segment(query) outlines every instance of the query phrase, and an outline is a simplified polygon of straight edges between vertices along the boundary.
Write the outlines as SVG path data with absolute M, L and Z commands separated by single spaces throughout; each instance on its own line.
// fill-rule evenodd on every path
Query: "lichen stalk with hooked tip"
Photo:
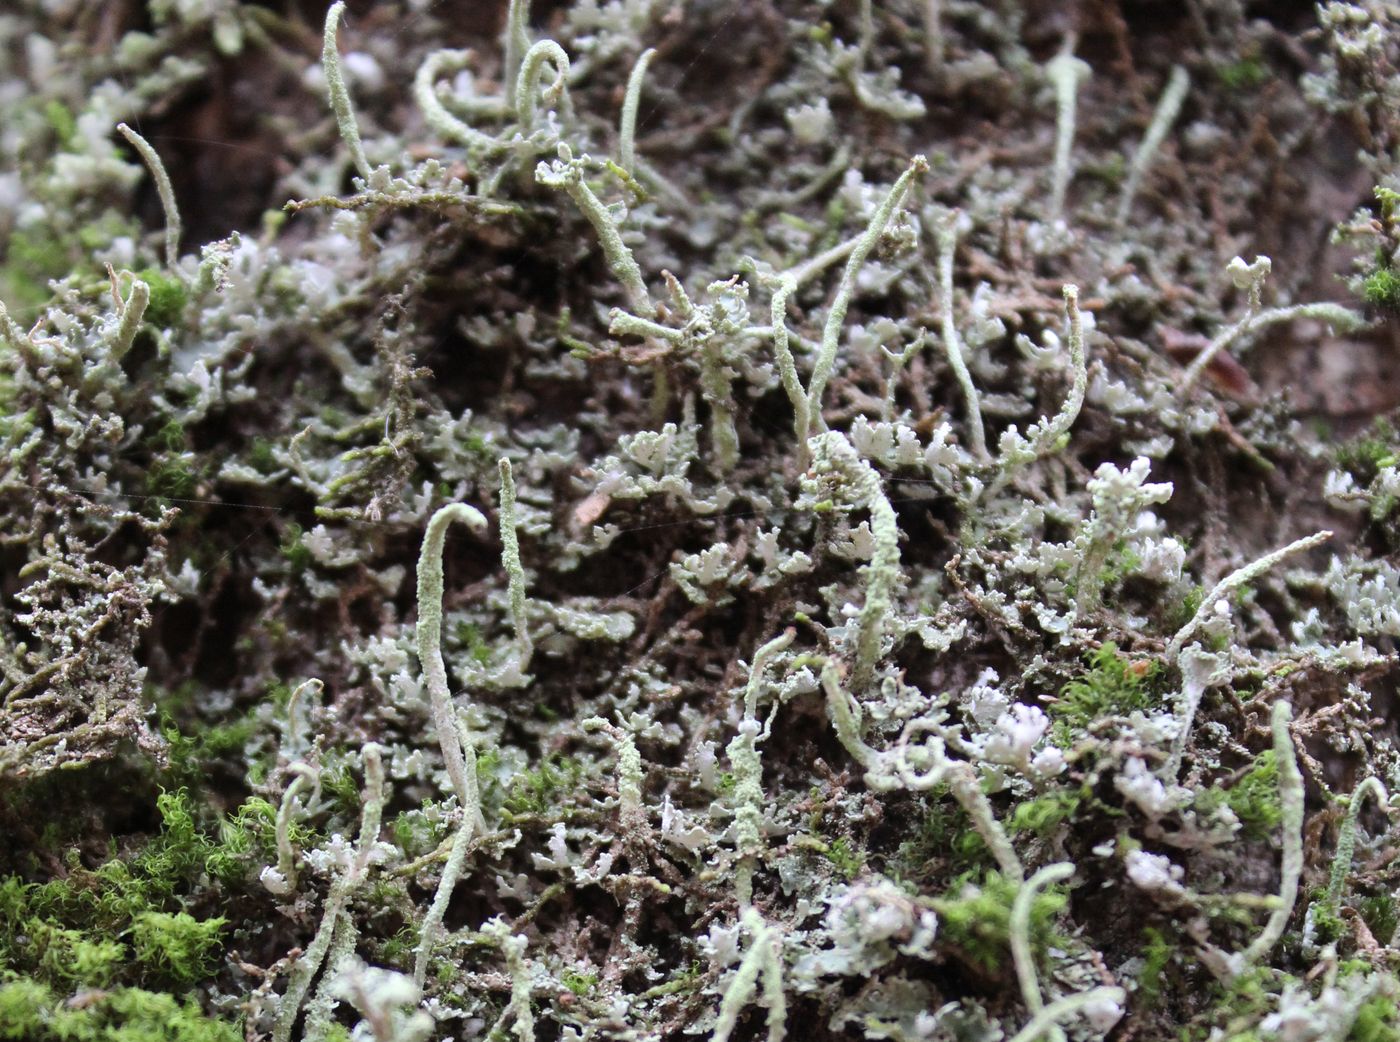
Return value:
M 350 96 L 340 68 L 337 36 L 338 24 L 346 6 L 343 0 L 338 0 L 327 11 L 324 26 L 322 57 L 322 68 L 327 87 L 328 97 L 341 136 L 348 148 L 353 165 L 362 178 L 368 180 L 372 171 L 362 145 L 357 122 Z
M 1045 1007 L 1037 976 L 1034 957 L 1030 941 L 1030 918 L 1035 896 L 1045 887 L 1067 879 L 1075 873 L 1075 866 L 1067 862 L 1042 867 L 1020 886 L 1014 900 L 1009 922 L 1010 946 L 1023 1000 L 1033 1017 L 1041 1013 Z M 1065 1034 L 1056 1024 L 1049 1029 L 1052 1042 L 1062 1042 Z
M 116 128 L 138 153 L 146 165 L 155 183 L 164 214 L 166 224 L 165 235 L 166 264 L 168 269 L 183 280 L 184 276 L 178 267 L 180 241 L 182 229 L 181 219 L 172 184 L 159 155 L 145 139 L 125 123 L 119 123 Z
M 442 76 L 458 72 L 469 67 L 471 56 L 470 51 L 445 49 L 433 52 L 424 59 L 414 76 L 413 95 L 428 126 L 440 137 L 483 152 L 489 152 L 502 147 L 496 139 L 474 128 L 447 110 L 437 95 L 437 80 Z
M 544 91 L 545 103 L 552 106 L 567 92 L 567 79 L 570 67 L 569 56 L 557 42 L 548 39 L 539 41 L 530 47 L 523 60 L 515 88 L 514 105 L 517 116 L 523 130 L 527 132 L 533 129 L 536 119 L 542 79 L 547 65 L 553 65 L 555 72 L 555 79 Z
M 1203 599 L 1200 606 L 1191 619 L 1181 627 L 1166 647 L 1165 654 L 1168 661 L 1174 662 L 1180 654 L 1186 642 L 1214 611 L 1217 603 L 1288 557 L 1318 545 L 1332 537 L 1333 532 L 1325 530 L 1313 535 L 1299 539 L 1258 559 L 1232 572 L 1217 583 Z
M 480 533 L 487 529 L 486 519 L 477 509 L 457 502 L 441 508 L 430 518 L 419 559 L 417 638 L 420 662 L 429 695 L 432 715 L 446 769 L 462 815 L 434 900 L 422 925 L 415 961 L 415 982 L 421 987 L 426 977 L 428 960 L 455 884 L 461 873 L 472 834 L 484 831 L 479 798 L 475 749 L 453 710 L 441 648 L 443 577 L 442 559 L 446 530 L 455 519 Z
M 464 750 L 452 705 L 446 669 L 441 650 L 443 579 L 443 549 L 447 529 L 453 521 L 460 521 L 480 535 L 489 528 L 486 519 L 477 509 L 466 504 L 455 503 L 439 508 L 429 521 L 420 553 L 417 574 L 418 617 L 416 633 L 420 666 L 429 695 L 432 716 L 448 776 L 464 813 L 468 810 L 468 795 L 475 782 L 475 753 L 468 742 Z
M 1346 816 L 1340 828 L 1327 889 L 1323 902 L 1324 909 L 1334 917 L 1339 914 L 1344 886 L 1353 861 L 1359 815 L 1368 793 L 1374 795 L 1376 802 L 1384 807 L 1388 799 L 1385 787 L 1378 777 L 1371 775 L 1357 785 L 1350 798 Z
M 629 76 L 620 119 L 619 132 L 619 166 L 630 176 L 635 175 L 635 140 L 637 119 L 641 95 L 647 69 L 656 52 L 656 48 L 649 48 L 639 56 Z

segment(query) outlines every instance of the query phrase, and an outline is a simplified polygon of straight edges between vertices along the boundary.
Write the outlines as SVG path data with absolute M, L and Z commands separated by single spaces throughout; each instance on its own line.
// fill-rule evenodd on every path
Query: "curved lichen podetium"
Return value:
M 433 943 L 466 858 L 468 844 L 473 834 L 485 831 L 479 801 L 475 750 L 470 740 L 464 742 L 452 706 L 441 646 L 443 579 L 442 555 L 446 532 L 453 520 L 462 521 L 479 534 L 488 529 L 485 517 L 475 508 L 458 502 L 438 509 L 428 523 L 418 563 L 418 603 L 417 640 L 420 663 L 447 772 L 462 812 L 462 821 L 455 836 L 435 897 L 421 928 L 414 973 L 415 982 L 422 987 Z
M 451 703 L 445 664 L 441 652 L 443 577 L 442 554 L 447 529 L 453 521 L 461 521 L 479 535 L 489 528 L 486 519 L 479 510 L 466 504 L 455 503 L 439 508 L 429 521 L 420 553 L 417 572 L 418 617 L 416 634 L 420 666 L 429 695 L 431 711 L 449 778 L 462 806 L 466 808 L 469 775 L 474 789 L 474 752 L 469 745 L 464 749 Z

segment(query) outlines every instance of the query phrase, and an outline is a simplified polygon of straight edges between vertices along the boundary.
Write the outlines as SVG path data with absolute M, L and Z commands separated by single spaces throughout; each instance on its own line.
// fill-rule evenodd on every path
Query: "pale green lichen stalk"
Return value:
M 352 164 L 361 177 L 369 180 L 371 168 L 363 149 L 353 105 L 341 70 L 338 43 L 338 27 L 346 6 L 343 0 L 337 0 L 328 10 L 325 18 L 321 64 L 326 84 L 329 102 L 334 113 L 341 136 L 350 154 Z

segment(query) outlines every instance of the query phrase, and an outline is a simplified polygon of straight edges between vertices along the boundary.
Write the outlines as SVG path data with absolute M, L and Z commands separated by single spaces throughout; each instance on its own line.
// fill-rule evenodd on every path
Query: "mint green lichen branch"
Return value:
M 436 84 L 441 77 L 458 72 L 470 66 L 470 51 L 445 49 L 434 52 L 425 58 L 414 76 L 413 95 L 429 127 L 441 138 L 487 153 L 501 148 L 500 143 L 493 137 L 475 129 L 447 110 L 437 95 Z
M 1155 109 L 1144 138 L 1130 161 L 1128 174 L 1116 216 L 1116 223 L 1123 224 L 1127 219 L 1144 175 L 1179 113 L 1190 86 L 1189 75 L 1183 66 L 1178 65 L 1173 67 L 1167 84 Z
M 488 1038 L 502 1038 L 502 1028 L 507 1018 L 514 1018 L 513 1029 L 518 1042 L 536 1042 L 535 1023 L 531 1001 L 529 968 L 525 958 L 528 940 L 524 935 L 512 934 L 508 925 L 500 919 L 495 919 L 483 925 L 481 933 L 500 944 L 511 980 L 511 998 L 497 1022 L 487 1034 Z
M 726 1042 L 736 1027 L 739 1015 L 754 997 L 761 977 L 763 985 L 763 1000 L 767 1010 L 767 1042 L 782 1042 L 786 1035 L 787 1009 L 782 979 L 781 939 L 754 907 L 745 908 L 741 922 L 752 932 L 751 944 L 722 998 L 719 1014 L 711 1042 Z
M 866 598 L 859 617 L 852 674 L 852 688 L 862 692 L 871 685 L 881 653 L 886 621 L 893 607 L 893 593 L 901 579 L 898 522 L 876 471 L 861 458 L 843 433 L 829 432 L 812 438 L 810 443 L 813 470 L 819 475 L 830 474 L 849 494 L 855 505 L 869 509 L 875 550 L 867 569 Z
M 762 760 L 756 744 L 766 734 L 760 734 L 757 718 L 757 703 L 767 665 L 775 656 L 789 647 L 795 638 L 796 630 L 789 627 L 783 634 L 765 643 L 755 653 L 744 695 L 744 715 L 737 734 L 726 749 L 734 777 L 735 827 L 735 844 L 739 862 L 735 875 L 735 891 L 741 907 L 751 905 L 753 878 L 757 861 L 764 848 L 762 828 L 765 812 L 762 778 Z
M 1305 789 L 1289 725 L 1292 717 L 1291 704 L 1279 700 L 1272 710 L 1271 723 L 1282 811 L 1282 839 L 1283 845 L 1279 901 L 1261 933 L 1239 956 L 1239 973 L 1269 954 L 1282 937 L 1295 905 L 1304 860 L 1303 835 Z
M 1026 1027 L 1011 1038 L 1010 1042 L 1034 1042 L 1049 1032 L 1058 1024 L 1080 1010 L 1093 1005 L 1121 1005 L 1126 997 L 1125 989 L 1115 986 L 1105 986 L 1063 997 L 1051 1003 L 1033 1017 Z
M 1030 918 L 1035 896 L 1045 887 L 1067 879 L 1074 874 L 1075 865 L 1067 863 L 1060 863 L 1041 868 L 1021 885 L 1014 900 L 1009 925 L 1009 936 L 1013 959 L 1024 1002 L 1033 1017 L 1043 1012 L 1044 1003 L 1037 976 L 1034 957 L 1030 941 Z M 1064 1033 L 1057 1024 L 1047 1029 L 1052 1042 L 1063 1042 Z
M 636 126 L 640 99 L 647 69 L 656 52 L 655 48 L 649 48 L 640 55 L 629 76 L 620 119 L 619 134 L 619 165 L 628 176 L 635 176 L 635 146 Z
M 1359 815 L 1368 793 L 1373 794 L 1377 803 L 1385 808 L 1388 798 L 1385 786 L 1375 775 L 1368 777 L 1358 784 L 1350 797 L 1347 814 L 1340 829 L 1337 847 L 1333 859 L 1329 882 L 1323 904 L 1324 909 L 1334 917 L 1339 915 L 1343 889 L 1353 861 Z
M 1079 288 L 1072 284 L 1064 284 L 1062 291 L 1068 326 L 1068 343 L 1072 375 L 1071 389 L 1060 411 L 1043 429 L 1036 441 L 1038 454 L 1043 455 L 1057 449 L 1061 439 L 1067 435 L 1081 412 L 1087 391 L 1087 366 L 1082 317 L 1079 306 Z
M 378 839 L 386 797 L 381 749 L 376 743 L 368 743 L 363 750 L 365 787 L 362 803 L 361 825 L 354 858 L 344 874 L 333 880 L 327 898 L 321 922 L 313 939 L 292 969 L 285 994 L 281 998 L 272 1034 L 273 1042 L 290 1042 L 292 1030 L 312 981 L 330 951 L 335 936 L 355 929 L 346 912 L 350 899 L 366 879 L 373 849 Z
M 807 392 L 809 421 L 815 424 L 820 431 L 826 429 L 821 417 L 821 406 L 825 388 L 833 372 L 842 328 L 855 288 L 857 276 L 915 180 L 928 171 L 928 164 L 924 155 L 916 155 L 877 208 L 865 231 L 856 241 L 847 262 L 840 285 L 828 313 L 819 350 Z
M 644 318 L 655 318 L 656 310 L 646 286 L 640 269 L 630 249 L 623 240 L 614 218 L 585 181 L 585 159 L 575 159 L 569 145 L 562 143 L 558 147 L 558 159 L 551 163 L 541 162 L 536 169 L 536 181 L 547 186 L 561 188 L 573 199 L 598 234 L 607 264 L 626 290 L 632 311 Z
M 183 279 L 178 267 L 180 241 L 182 229 L 181 219 L 172 184 L 159 156 L 147 140 L 124 123 L 119 123 L 116 128 L 138 153 L 148 168 L 155 183 L 166 221 L 165 238 L 166 263 L 169 270 Z
M 117 325 L 109 341 L 108 360 L 118 365 L 129 351 L 139 330 L 150 299 L 150 286 L 144 281 L 133 276 L 127 299 L 121 303 Z
M 339 22 L 345 8 L 344 0 L 337 0 L 327 12 L 324 27 L 322 58 L 322 68 L 326 82 L 329 102 L 334 113 L 339 131 L 349 151 L 353 165 L 362 178 L 369 180 L 371 168 L 362 146 L 357 122 L 347 87 L 340 69 L 337 34 Z
M 1045 65 L 1045 74 L 1054 86 L 1057 110 L 1055 147 L 1052 171 L 1052 192 L 1049 216 L 1050 223 L 1061 221 L 1065 196 L 1072 172 L 1070 160 L 1076 121 L 1077 97 L 1080 86 L 1091 74 L 1090 66 L 1065 49 Z
M 1293 542 L 1262 557 L 1234 571 L 1218 582 L 1202 600 L 1201 605 L 1193 616 L 1177 633 L 1167 645 L 1165 656 L 1169 662 L 1175 662 L 1188 640 L 1215 610 L 1216 603 L 1232 594 L 1288 557 L 1318 545 L 1332 537 L 1333 532 L 1325 530 Z M 1189 729 L 1191 721 L 1187 719 L 1183 724 Z
M 766 284 L 772 286 L 770 314 L 775 356 L 783 388 L 794 408 L 794 432 L 798 447 L 798 470 L 805 470 L 808 464 L 808 438 L 811 428 L 808 392 L 802 387 L 790 346 L 790 335 L 786 325 L 786 309 L 789 298 L 806 282 L 831 266 L 849 257 L 863 237 L 857 236 L 828 249 L 785 273 L 765 279 Z
M 570 60 L 563 48 L 554 40 L 541 40 L 529 48 L 523 61 L 515 88 L 514 107 L 522 130 L 528 133 L 534 127 L 540 96 L 540 87 L 546 67 L 552 64 L 555 74 L 554 80 L 544 92 L 546 104 L 554 106 L 567 91 L 567 79 L 570 68 Z
M 503 41 L 504 97 L 512 100 L 516 98 L 516 89 L 522 64 L 530 45 L 529 28 L 530 0 L 510 0 L 508 9 Z
M 440 508 L 429 521 L 420 553 L 417 576 L 418 617 L 416 633 L 420 665 L 428 691 L 432 715 L 448 776 L 464 812 L 468 811 L 467 798 L 469 791 L 468 767 L 472 767 L 469 784 L 475 788 L 474 753 L 469 744 L 464 752 L 452 704 L 445 664 L 441 651 L 443 576 L 442 556 L 447 529 L 453 521 L 460 521 L 480 535 L 488 529 L 486 518 L 475 508 L 465 504 L 455 503 Z
M 479 534 L 488 528 L 485 517 L 473 507 L 458 503 L 442 507 L 430 518 L 420 555 L 418 569 L 418 620 L 416 629 L 420 662 L 429 695 L 432 715 L 450 782 L 457 797 L 462 817 L 433 902 L 421 928 L 413 975 L 420 988 L 426 978 L 429 957 L 457 880 L 461 875 L 472 834 L 486 831 L 481 813 L 475 751 L 453 711 L 441 646 L 443 578 L 442 556 L 446 530 L 454 520 L 462 521 Z
M 953 272 L 957 238 L 957 211 L 948 211 L 937 229 L 939 282 L 942 299 L 941 332 L 946 355 L 963 394 L 967 417 L 969 443 L 976 459 L 985 462 L 988 458 L 979 394 L 968 369 L 956 325 L 954 307 Z
M 287 892 L 295 893 L 296 885 L 295 851 L 290 837 L 291 821 L 296 799 L 308 786 L 313 790 L 309 802 L 315 801 L 320 791 L 320 772 L 310 764 L 298 762 L 288 768 L 295 776 L 283 795 L 275 820 L 275 841 L 277 853 L 277 873 L 284 882 Z
M 520 556 L 516 515 L 516 491 L 511 465 L 508 459 L 502 457 L 498 463 L 500 479 L 500 535 L 503 546 L 502 560 L 507 573 L 511 616 L 516 639 L 520 674 L 527 673 L 533 653 L 533 643 L 529 633 L 526 611 L 525 576 Z
M 1228 327 L 1214 338 L 1196 357 L 1187 368 L 1179 386 L 1179 395 L 1184 396 L 1192 389 L 1210 363 L 1226 348 L 1238 341 L 1247 339 L 1262 329 L 1274 324 L 1291 322 L 1297 319 L 1313 319 L 1327 324 L 1343 332 L 1354 330 L 1366 325 L 1364 317 L 1356 311 L 1331 302 L 1313 302 L 1255 312 Z

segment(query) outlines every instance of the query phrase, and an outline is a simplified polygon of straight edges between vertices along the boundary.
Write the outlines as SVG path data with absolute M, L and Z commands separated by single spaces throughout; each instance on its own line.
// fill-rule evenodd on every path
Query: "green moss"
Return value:
M 1278 771 L 1275 753 L 1270 749 L 1259 756 L 1254 767 L 1224 793 L 1227 804 L 1240 820 L 1247 836 L 1251 838 L 1263 838 L 1273 835 L 1282 821 L 1282 808 L 1278 785 Z
M 823 853 L 826 858 L 844 878 L 850 880 L 859 875 L 864 866 L 866 858 L 864 853 L 855 849 L 845 837 L 841 837 L 826 845 Z
M 1375 937 L 1384 942 L 1391 938 L 1400 924 L 1400 912 L 1394 899 L 1390 894 L 1382 893 L 1362 898 L 1358 904 L 1358 910 L 1367 926 Z
M 1012 813 L 1010 820 L 1011 829 L 1018 832 L 1031 832 L 1042 837 L 1047 835 L 1064 822 L 1072 819 L 1081 802 L 1080 793 L 1056 790 L 1017 804 Z
M 1209 996 L 1209 1003 L 1199 1016 L 1181 1033 L 1187 1042 L 1201 1042 L 1210 1037 L 1240 1039 L 1253 1034 L 1261 1018 L 1277 1008 L 1277 998 L 1285 985 L 1294 979 L 1267 968 L 1256 968 L 1232 979 L 1228 984 L 1216 985 Z
M 584 996 L 590 993 L 598 983 L 599 977 L 595 974 L 587 974 L 574 971 L 566 971 L 561 977 L 562 983 L 575 995 Z
M 1142 965 L 1137 976 L 1136 1000 L 1146 1008 L 1151 1008 L 1157 1005 L 1162 993 L 1164 974 L 1176 950 L 1164 932 L 1154 927 L 1146 927 L 1143 932 L 1146 942 L 1142 952 Z
M 933 906 L 938 913 L 940 938 L 955 946 L 971 960 L 987 970 L 996 970 L 1009 956 L 1009 930 L 1011 910 L 1019 887 L 995 871 L 988 871 L 977 884 L 967 877 L 953 887 L 945 897 L 933 899 Z M 1030 934 L 1033 948 L 1042 949 L 1052 941 L 1054 921 L 1067 905 L 1066 890 L 1061 886 L 1052 886 L 1037 894 L 1032 905 L 1030 920 Z
M 1335 452 L 1335 460 L 1339 467 L 1352 473 L 1362 484 L 1369 483 L 1383 467 L 1396 464 L 1400 448 L 1400 435 L 1391 421 L 1385 417 L 1377 417 L 1365 433 L 1338 446 Z
M 250 466 L 259 472 L 265 474 L 271 473 L 277 469 L 277 464 L 274 452 L 275 448 L 275 443 L 267 438 L 254 438 L 247 452 L 246 459 Z
M 1375 308 L 1389 312 L 1400 311 L 1400 274 L 1387 265 L 1376 268 L 1363 277 L 1361 284 L 1361 296 L 1369 304 Z
M 417 858 L 433 851 L 441 844 L 448 834 L 448 819 L 441 817 L 435 819 L 429 816 L 438 806 L 432 799 L 425 801 L 422 807 L 399 813 L 390 823 L 389 828 L 397 844 L 407 858 Z
M 539 766 L 518 774 L 512 779 L 504 801 L 505 809 L 514 814 L 541 814 L 558 808 L 563 800 L 563 795 L 574 788 L 583 777 L 583 767 L 577 761 L 567 757 L 554 756 L 544 759 Z
M 1400 1042 L 1400 1011 L 1393 997 L 1376 996 L 1361 1006 L 1347 1038 L 1349 1042 Z
M 193 464 L 193 455 L 188 453 L 162 455 L 152 463 L 147 473 L 147 494 L 162 499 L 187 499 L 192 498 L 199 480 L 199 475 Z
M 301 525 L 294 522 L 289 522 L 284 529 L 283 539 L 279 549 L 280 553 L 291 565 L 298 572 L 305 571 L 314 561 L 310 550 L 305 544 L 303 540 L 304 531 Z
M 150 296 L 144 318 L 149 323 L 160 328 L 174 328 L 180 324 L 188 301 L 188 290 L 181 280 L 155 268 L 146 268 L 137 276 L 150 287 Z
M 145 912 L 137 916 L 132 922 L 131 937 L 136 959 L 154 971 L 156 975 L 178 985 L 191 985 L 208 975 L 214 955 L 220 943 L 219 934 L 228 921 L 221 917 L 198 921 L 186 913 Z
M 0 1039 L 22 1042 L 241 1042 L 243 1035 L 241 1021 L 216 1019 L 205 1014 L 192 1000 L 180 1001 L 173 996 L 134 988 L 124 988 L 85 994 L 80 1005 L 32 979 L 20 978 L 0 984 Z
M 1155 704 L 1153 686 L 1162 671 L 1159 663 L 1133 662 L 1120 655 L 1116 643 L 1107 642 L 1089 656 L 1089 669 L 1085 674 L 1062 688 L 1058 699 L 1048 707 L 1048 714 L 1062 727 L 1056 732 L 1057 744 L 1070 745 L 1071 737 L 1064 728 L 1085 728 L 1091 723 L 1107 716 L 1122 716 L 1137 710 L 1145 710 Z
M 487 665 L 492 657 L 491 647 L 484 639 L 481 629 L 477 624 L 469 622 L 460 622 L 456 629 L 456 635 L 459 642 L 467 648 L 469 656 L 480 665 Z
M 160 732 L 168 744 L 168 764 L 161 777 L 174 788 L 202 789 L 208 782 L 212 769 L 220 762 L 239 763 L 246 747 L 256 730 L 257 722 L 253 710 L 215 724 L 180 727 L 174 720 L 175 703 L 157 695 L 154 700 L 161 711 Z
M 1272 74 L 1267 64 L 1256 57 L 1246 57 L 1216 68 L 1216 74 L 1223 87 L 1232 92 L 1250 91 L 1258 88 L 1268 81 Z

